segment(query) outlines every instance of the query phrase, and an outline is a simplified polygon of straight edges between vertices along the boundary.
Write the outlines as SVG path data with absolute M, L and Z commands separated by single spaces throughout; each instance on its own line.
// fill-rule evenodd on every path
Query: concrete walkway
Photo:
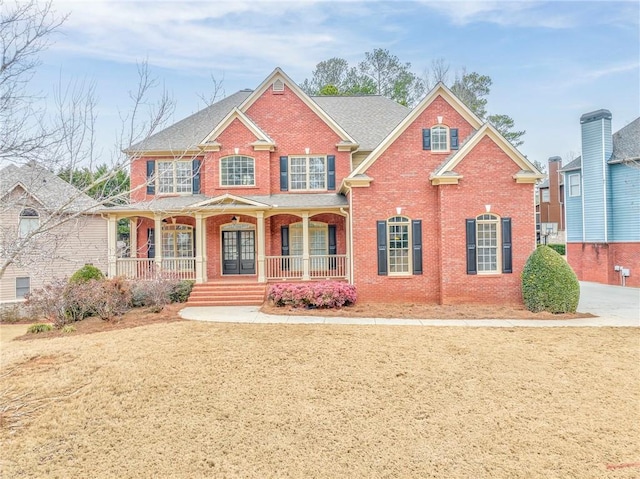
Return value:
M 567 320 L 529 320 L 507 319 L 449 320 L 428 319 L 370 318 L 326 317 L 310 316 L 280 316 L 261 313 L 258 306 L 186 307 L 179 312 L 180 316 L 185 319 L 215 322 L 242 323 L 329 324 L 364 325 L 400 325 L 443 326 L 500 327 L 613 327 L 640 327 L 640 289 L 581 282 L 581 296 L 578 311 L 597 315 L 599 317 Z

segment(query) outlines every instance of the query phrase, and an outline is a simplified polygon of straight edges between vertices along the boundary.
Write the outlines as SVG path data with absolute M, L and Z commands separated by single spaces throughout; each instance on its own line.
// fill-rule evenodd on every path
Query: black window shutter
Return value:
M 337 255 L 337 244 L 336 229 L 336 225 L 328 225 L 328 255 Z M 329 265 L 331 270 L 335 270 L 337 265 L 335 258 L 330 258 Z
M 477 274 L 476 251 L 476 223 L 475 219 L 466 219 L 466 239 L 467 261 L 467 274 Z
M 155 258 L 155 230 L 152 228 L 148 228 L 147 231 L 148 241 L 147 239 L 148 247 L 148 258 Z
M 459 148 L 458 132 L 458 128 L 454 128 L 450 129 L 450 147 L 453 151 Z
M 289 256 L 290 249 L 289 248 L 289 226 L 281 226 L 281 256 Z M 289 270 L 289 258 L 283 258 L 282 261 L 282 270 Z
M 412 259 L 413 265 L 413 275 L 421 275 L 423 272 L 422 263 L 422 224 L 421 220 L 412 220 L 412 231 L 413 255 Z
M 431 149 L 430 142 L 430 129 L 423 129 L 423 150 L 429 150 Z
M 335 162 L 335 155 L 327 155 L 327 169 L 328 173 L 327 184 L 327 190 L 335 190 L 336 188 Z
M 280 191 L 288 191 L 288 156 L 280 156 Z
M 378 270 L 378 275 L 387 275 L 387 225 L 386 221 L 377 221 L 377 236 Z
M 193 174 L 192 183 L 192 190 L 193 194 L 199 194 L 201 187 L 201 176 L 200 174 L 201 160 L 195 158 L 192 162 L 192 176 Z
M 147 190 L 147 194 L 155 194 L 155 182 L 154 178 L 155 170 L 155 160 L 147 160 L 146 165 L 146 170 Z
M 502 273 L 512 273 L 512 245 L 511 222 L 511 218 L 502 218 Z

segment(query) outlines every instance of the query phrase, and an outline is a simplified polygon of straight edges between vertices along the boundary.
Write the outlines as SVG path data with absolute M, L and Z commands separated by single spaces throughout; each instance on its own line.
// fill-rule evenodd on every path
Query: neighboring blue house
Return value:
M 566 220 L 567 259 L 580 280 L 640 287 L 640 117 L 612 135 L 611 128 L 611 112 L 603 109 L 582 115 L 580 119 L 582 135 L 582 155 L 559 170 L 564 174 L 564 196 Z

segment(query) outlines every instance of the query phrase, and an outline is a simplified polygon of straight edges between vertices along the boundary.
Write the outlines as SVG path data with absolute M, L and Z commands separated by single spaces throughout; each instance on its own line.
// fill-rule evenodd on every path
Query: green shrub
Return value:
M 27 332 L 33 334 L 51 331 L 53 330 L 53 326 L 51 324 L 43 323 L 37 323 L 32 325 L 28 328 Z
M 186 302 L 193 288 L 194 284 L 194 280 L 181 280 L 175 284 L 172 290 L 169 295 L 170 303 L 182 303 Z
M 540 246 L 528 258 L 522 273 L 522 286 L 523 300 L 526 308 L 533 312 L 547 311 L 555 313 L 575 312 L 579 301 L 580 289 L 578 280 L 574 272 L 568 264 L 558 253 L 548 246 Z
M 566 249 L 565 244 L 548 244 L 548 246 L 559 254 L 564 256 L 566 253 Z
M 104 279 L 104 274 L 96 267 L 92 265 L 88 264 L 78 270 L 73 274 L 69 280 L 72 283 L 85 283 L 91 280 L 100 280 Z
M 62 333 L 71 333 L 76 331 L 76 328 L 72 325 L 68 324 L 64 326 L 63 326 L 61 330 Z

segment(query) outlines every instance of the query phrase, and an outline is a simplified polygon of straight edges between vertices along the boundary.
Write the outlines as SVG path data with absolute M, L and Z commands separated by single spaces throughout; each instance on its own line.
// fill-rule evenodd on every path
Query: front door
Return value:
M 222 240 L 223 260 L 223 274 L 255 274 L 255 231 L 251 230 L 236 230 L 234 231 L 222 231 L 223 236 Z

